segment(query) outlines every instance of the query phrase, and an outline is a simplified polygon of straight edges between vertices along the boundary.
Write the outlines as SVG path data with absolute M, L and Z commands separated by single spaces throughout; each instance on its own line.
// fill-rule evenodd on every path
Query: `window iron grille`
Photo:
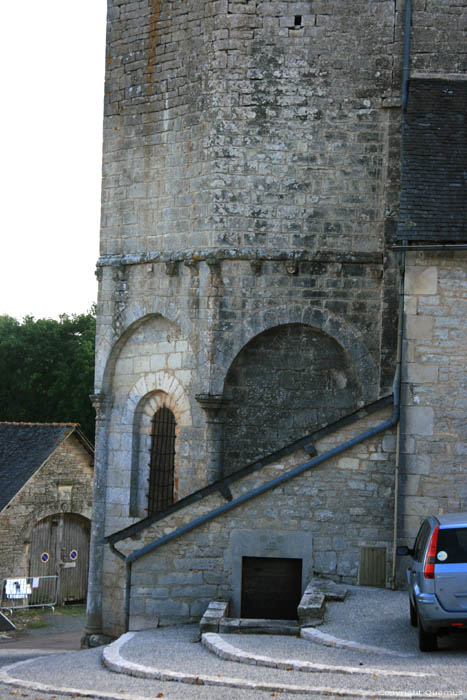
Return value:
M 175 440 L 176 421 L 173 412 L 166 407 L 162 407 L 156 411 L 152 420 L 150 459 L 149 491 L 148 498 L 148 515 L 152 515 L 164 510 L 173 504 L 174 494 L 174 474 Z

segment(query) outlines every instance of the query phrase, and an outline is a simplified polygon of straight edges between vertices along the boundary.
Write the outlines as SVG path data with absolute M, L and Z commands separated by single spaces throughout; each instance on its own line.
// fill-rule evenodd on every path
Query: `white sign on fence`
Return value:
M 13 578 L 0 579 L 0 609 L 4 609 L 12 611 L 15 609 L 22 609 L 30 607 L 50 607 L 53 609 L 57 602 L 59 583 L 58 575 L 53 576 L 35 577 L 27 577 L 21 576 Z
M 24 599 L 28 597 L 31 593 L 32 589 L 28 582 L 27 578 L 20 578 L 16 579 L 6 579 L 5 593 L 7 598 L 12 599 Z

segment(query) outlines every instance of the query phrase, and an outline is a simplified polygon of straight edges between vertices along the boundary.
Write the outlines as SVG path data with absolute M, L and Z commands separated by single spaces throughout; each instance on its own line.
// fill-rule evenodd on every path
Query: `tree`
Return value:
M 69 316 L 63 313 L 58 320 L 46 319 L 36 320 L 30 315 L 21 322 L 9 316 L 0 316 L 0 421 L 49 422 L 78 422 L 89 439 L 94 440 L 94 412 L 88 396 L 93 393 L 94 365 L 95 315 L 93 308 L 88 314 Z

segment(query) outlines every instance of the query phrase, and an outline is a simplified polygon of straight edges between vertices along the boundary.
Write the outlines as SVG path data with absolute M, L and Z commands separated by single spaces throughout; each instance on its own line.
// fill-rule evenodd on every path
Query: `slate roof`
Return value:
M 402 186 L 400 215 L 397 233 L 398 240 L 425 241 L 430 243 L 467 242 L 467 82 L 425 79 L 411 79 L 409 85 L 402 170 Z
M 92 447 L 80 430 L 78 424 L 0 422 L 0 511 L 4 508 L 64 440 L 73 432 L 92 455 Z

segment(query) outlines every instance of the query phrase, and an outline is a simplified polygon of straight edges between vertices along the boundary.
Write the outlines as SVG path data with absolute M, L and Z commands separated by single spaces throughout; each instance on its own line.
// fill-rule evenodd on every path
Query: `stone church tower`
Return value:
M 284 546 L 303 553 L 303 582 L 312 571 L 355 583 L 361 545 L 389 547 L 392 535 L 394 433 L 389 430 L 381 445 L 350 455 L 318 476 L 299 479 L 254 501 L 253 513 L 238 509 L 214 531 L 200 529 L 176 551 L 159 549 L 128 580 L 131 553 L 205 512 L 191 495 L 213 499 L 207 510 L 235 500 L 235 474 L 300 441 L 299 448 L 272 470 L 284 470 L 316 453 L 309 435 L 320 438 L 350 422 L 386 408 L 396 365 L 399 267 L 388 242 L 396 227 L 400 188 L 400 153 L 403 4 L 392 0 L 109 0 L 101 231 L 95 401 L 97 413 L 95 544 L 91 589 L 89 630 L 112 633 L 146 620 L 191 619 L 201 615 L 210 599 L 242 595 L 235 587 L 236 555 L 285 557 Z M 418 33 L 415 62 L 430 71 L 423 33 Z M 257 544 L 266 531 L 276 531 L 289 545 Z M 110 595 L 104 580 L 118 575 Z M 353 541 L 344 539 L 351 521 Z M 210 558 L 205 574 L 200 558 Z M 366 459 L 361 475 L 353 470 Z M 111 547 L 100 544 L 105 534 Z

